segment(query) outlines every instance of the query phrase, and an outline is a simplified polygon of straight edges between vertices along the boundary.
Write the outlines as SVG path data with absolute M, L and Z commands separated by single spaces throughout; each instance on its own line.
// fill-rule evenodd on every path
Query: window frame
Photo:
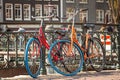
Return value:
M 99 9 L 97 10 L 96 11 L 96 23 L 104 23 L 104 18 L 105 18 L 104 14 L 104 10 L 100 9 Z M 98 18 L 97 16 L 98 14 Z M 102 16 L 101 17 L 101 15 L 102 15 Z
M 23 15 L 24 20 L 31 20 L 31 16 L 30 18 L 31 14 L 31 5 L 29 4 L 23 4 Z M 25 9 L 25 6 L 29 7 L 27 8 L 29 9 Z M 27 12 L 26 15 L 25 14 L 25 12 L 24 11 L 28 11 L 28 13 Z M 25 16 L 28 14 L 28 19 L 27 17 L 26 19 L 27 16 Z
M 88 0 L 84 1 L 84 0 L 80 1 L 79 2 L 79 3 L 86 4 L 88 4 Z
M 49 0 L 43 0 L 46 1 L 51 1 Z
M 44 10 L 43 14 L 44 12 L 43 16 L 46 16 L 50 15 L 50 11 L 48 10 L 52 7 L 48 8 L 46 6 L 48 5 L 44 5 Z M 57 15 L 58 17 L 59 15 L 59 5 L 55 4 L 52 5 L 56 7 Z M 56 18 L 51 19 L 54 21 L 55 21 L 59 20 Z M 50 19 L 46 19 L 44 20 L 48 20 Z M 47 15 L 44 14 L 48 13 L 47 14 Z M 51 8 L 51 10 L 52 10 L 52 9 Z
M 40 18 L 38 17 L 42 16 L 42 5 L 40 4 L 35 4 L 35 16 L 37 17 L 36 20 L 40 20 Z M 39 15 L 40 16 L 36 15 L 37 10 L 39 13 L 40 11 Z M 38 10 L 38 8 L 39 8 L 39 9 Z
M 15 20 L 22 20 L 22 4 L 15 4 L 14 6 L 14 10 L 15 12 L 14 11 L 15 16 Z M 20 18 L 16 18 L 16 13 L 15 8 L 16 10 L 15 6 L 18 5 L 20 6 L 19 11 L 20 9 L 20 16 L 19 14 Z
M 80 22 L 84 22 L 83 21 L 86 16 L 86 21 L 88 21 L 88 11 L 84 11 L 79 13 L 80 21 Z
M 66 0 L 66 3 L 74 3 L 74 0 Z
M 5 4 L 5 18 L 6 20 L 13 20 L 13 4 L 10 3 L 7 3 Z M 10 6 L 10 8 L 7 8 L 7 6 Z M 7 17 L 9 15 L 10 17 Z M 10 13 L 9 12 L 10 11 Z M 8 13 L 8 14 L 7 14 Z M 10 14 L 10 15 L 9 14 Z
M 74 8 L 70 7 L 69 7 L 67 8 L 66 9 L 66 16 L 68 19 L 71 15 L 72 17 L 74 13 Z
M 111 11 L 110 10 L 106 10 L 106 12 L 108 15 L 108 22 L 112 22 L 112 18 Z
M 96 0 L 96 2 L 103 3 L 105 1 L 103 0 Z

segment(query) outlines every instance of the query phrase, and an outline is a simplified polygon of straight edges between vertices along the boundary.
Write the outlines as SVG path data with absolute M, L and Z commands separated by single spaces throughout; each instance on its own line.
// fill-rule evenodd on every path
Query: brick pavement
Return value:
M 120 80 L 120 70 L 104 70 L 101 72 L 89 71 L 85 72 L 81 72 L 74 76 L 70 76 L 70 77 L 63 76 L 59 74 L 53 74 L 45 75 L 41 75 L 36 79 L 34 79 L 27 75 L 21 75 L 13 77 L 3 78 L 0 80 Z

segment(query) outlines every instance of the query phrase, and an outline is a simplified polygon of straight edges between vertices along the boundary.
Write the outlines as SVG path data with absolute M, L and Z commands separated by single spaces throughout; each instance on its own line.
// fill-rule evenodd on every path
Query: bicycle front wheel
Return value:
M 81 71 L 83 64 L 83 54 L 81 50 L 78 46 L 78 45 L 74 43 L 71 51 L 70 55 L 66 54 L 68 53 L 68 49 L 71 44 L 69 40 L 58 40 L 54 41 L 54 42 L 50 48 L 48 55 L 48 57 L 50 64 L 55 71 L 63 75 L 68 76 L 72 76 L 76 74 Z
M 90 63 L 92 67 L 95 71 L 100 72 L 102 70 L 103 70 L 105 63 L 105 50 L 101 42 L 98 38 L 91 38 L 91 40 L 89 40 L 89 44 L 87 45 L 89 45 L 88 50 L 88 57 L 90 61 Z
M 36 38 L 30 38 L 27 43 L 25 52 L 24 57 L 24 61 L 26 69 L 28 73 L 31 77 L 35 78 L 40 74 L 40 70 L 42 67 L 41 57 L 42 55 L 42 48 L 41 48 L 39 40 Z

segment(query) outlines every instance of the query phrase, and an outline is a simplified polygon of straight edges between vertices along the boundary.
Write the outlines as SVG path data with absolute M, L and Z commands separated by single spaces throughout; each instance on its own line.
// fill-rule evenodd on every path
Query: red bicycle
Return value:
M 46 39 L 45 34 L 43 31 L 43 21 L 45 18 L 49 18 L 53 16 L 47 16 L 45 17 L 41 17 L 41 26 L 40 26 L 38 35 L 33 37 L 29 39 L 26 45 L 26 47 L 24 57 L 24 61 L 26 69 L 28 73 L 31 77 L 36 78 L 40 73 L 40 69 L 43 67 L 42 60 L 43 49 L 42 48 L 43 46 L 47 49 L 49 50 L 50 46 Z
M 45 34 L 43 30 L 43 25 L 44 27 L 43 23 L 45 18 L 47 18 L 51 19 L 53 17 L 58 17 L 54 15 L 54 13 L 50 16 L 45 16 L 41 17 L 41 26 L 40 26 L 38 35 L 33 37 L 29 39 L 27 43 L 25 52 L 24 57 L 24 61 L 26 69 L 28 73 L 31 77 L 36 78 L 40 73 L 41 68 L 43 68 L 43 57 L 42 57 L 45 53 L 43 51 L 43 47 L 45 47 L 48 51 L 50 48 L 49 41 L 46 40 L 46 38 Z M 63 41 L 65 41 L 60 39 L 64 39 L 65 35 L 63 32 L 62 34 L 60 29 L 60 31 L 55 31 L 54 29 L 54 33 L 56 33 L 55 35 L 55 37 L 57 33 L 58 35 L 55 39 L 58 44 L 56 48 L 52 50 L 51 56 L 53 57 L 47 57 L 50 58 L 55 62 L 53 63 L 58 63 L 60 60 L 63 66 L 64 65 L 63 67 L 69 72 L 70 72 L 67 68 L 69 64 L 72 64 L 70 63 L 69 62 L 67 66 L 64 62 L 65 60 L 69 60 L 69 59 L 74 61 L 76 61 L 76 58 L 73 57 L 73 59 L 70 59 L 70 57 L 69 56 L 65 56 L 65 54 L 68 50 L 68 46 L 70 46 L 70 42 L 69 42 L 64 43 Z M 71 49 L 73 50 L 71 50 L 73 54 L 73 55 L 77 57 L 79 55 L 78 48 L 76 49 L 77 46 L 73 43 L 73 47 L 76 47 Z M 73 71 L 76 70 L 77 67 L 76 66 L 73 70 Z M 61 51 L 65 53 L 60 53 L 57 51 Z M 65 31 L 67 30 L 62 30 L 62 32 Z M 71 72 L 71 74 L 75 74 L 73 73 Z M 60 19 L 59 16 L 58 18 Z M 61 43 L 62 42 L 62 45 Z

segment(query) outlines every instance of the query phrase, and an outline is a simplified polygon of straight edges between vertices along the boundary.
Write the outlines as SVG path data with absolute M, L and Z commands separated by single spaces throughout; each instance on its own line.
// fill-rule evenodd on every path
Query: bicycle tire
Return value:
M 72 52 L 74 56 L 68 56 L 66 55 L 66 51 L 68 47 L 69 44 L 70 46 L 70 41 L 68 40 L 56 40 L 56 42 L 55 40 L 53 44 L 52 44 L 48 53 L 48 59 L 51 66 L 56 72 L 61 74 L 65 76 L 71 76 L 75 75 L 82 70 L 83 62 L 83 55 L 82 51 L 78 46 L 78 45 L 74 43 L 73 45 Z
M 34 38 L 30 38 L 27 43 L 24 56 L 24 61 L 26 69 L 29 75 L 34 78 L 38 78 L 36 77 L 40 74 L 40 70 L 42 67 L 42 61 L 41 63 L 42 59 L 41 61 L 42 57 L 41 58 L 42 54 L 42 48 L 40 48 L 40 43 L 38 39 L 33 37 Z
M 88 52 L 87 56 L 89 57 L 89 61 L 92 68 L 97 72 L 98 72 L 102 71 L 105 65 L 105 50 L 101 42 L 98 38 L 93 37 L 93 39 L 92 37 L 89 41 L 88 48 Z

